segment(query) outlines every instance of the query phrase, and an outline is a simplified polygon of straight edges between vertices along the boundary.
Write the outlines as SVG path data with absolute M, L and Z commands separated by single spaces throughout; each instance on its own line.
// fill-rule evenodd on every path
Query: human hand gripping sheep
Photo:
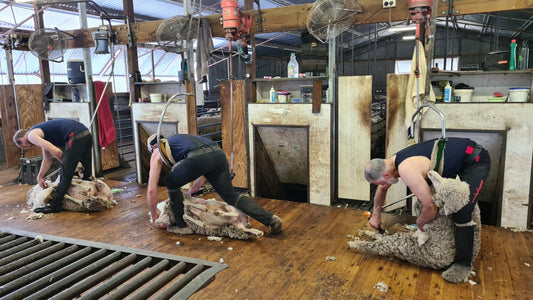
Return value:
M 454 283 L 465 282 L 472 271 L 472 265 L 475 234 L 479 223 L 472 219 L 478 209 L 477 202 L 479 193 L 488 176 L 490 169 L 490 157 L 488 151 L 474 141 L 464 138 L 449 138 L 442 140 L 431 140 L 418 144 L 413 145 L 398 152 L 389 159 L 372 159 L 365 168 L 364 177 L 370 183 L 378 185 L 374 199 L 374 208 L 372 216 L 369 221 L 370 226 L 374 228 L 381 228 L 381 212 L 389 187 L 401 179 L 417 197 L 421 204 L 416 223 L 419 230 L 427 232 L 433 228 L 439 215 L 439 209 L 426 178 L 433 179 L 437 177 L 429 174 L 442 174 L 443 182 L 451 178 L 459 177 L 461 182 L 465 182 L 466 190 L 462 195 L 466 200 L 453 210 L 447 210 L 446 215 L 451 214 L 449 227 L 453 230 L 455 256 L 451 265 L 442 275 L 445 280 Z M 431 255 L 430 253 L 419 253 L 424 256 Z M 438 264 L 439 269 L 447 265 Z M 436 191 L 435 180 L 433 183 Z
M 225 154 L 217 143 L 202 137 L 183 134 L 174 135 L 167 138 L 154 134 L 147 139 L 147 147 L 151 154 L 147 194 L 147 198 L 151 219 L 156 228 L 165 228 L 169 231 L 180 234 L 188 234 L 199 233 L 199 227 L 205 228 L 210 222 L 201 222 L 198 227 L 193 226 L 193 222 L 187 219 L 189 209 L 201 215 L 210 215 L 211 207 L 219 207 L 213 211 L 221 211 L 223 216 L 228 217 L 230 224 L 246 224 L 246 221 L 235 222 L 238 217 L 239 213 L 252 217 L 270 229 L 270 235 L 280 234 L 282 230 L 282 220 L 273 213 L 266 210 L 255 202 L 248 195 L 236 193 L 231 182 L 231 175 Z M 198 200 L 192 201 L 193 205 L 188 204 L 180 188 L 191 181 L 195 181 L 192 187 L 191 194 L 199 190 L 205 179 L 209 182 L 223 201 L 222 205 L 213 205 L 214 202 L 199 204 Z M 165 179 L 169 201 L 167 210 L 171 211 L 173 216 L 168 222 L 157 221 L 163 214 L 158 207 L 157 190 L 163 163 L 171 168 Z M 216 224 L 225 223 L 217 219 L 207 217 Z M 198 210 L 191 209 L 194 207 L 202 207 Z M 244 226 L 236 226 L 240 228 Z

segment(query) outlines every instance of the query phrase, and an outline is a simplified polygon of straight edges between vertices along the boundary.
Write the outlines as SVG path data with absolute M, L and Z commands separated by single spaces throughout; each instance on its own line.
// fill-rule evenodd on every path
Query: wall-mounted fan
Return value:
M 67 48 L 67 41 L 73 38 L 73 36 L 61 31 L 56 28 L 54 29 L 49 29 L 45 28 L 43 29 L 39 29 L 33 33 L 31 35 L 29 39 L 28 44 L 30 51 L 36 56 L 41 59 L 48 60 L 56 62 L 63 62 L 63 56 Z
M 188 16 L 175 16 L 162 22 L 158 28 L 156 35 L 157 42 L 162 49 L 168 52 L 178 53 L 182 53 L 186 50 L 187 42 L 197 37 L 197 19 L 191 18 Z
M 362 5 L 356 0 L 319 0 L 314 3 L 308 16 L 307 25 L 308 31 L 319 40 L 324 43 L 350 28 L 354 21 L 356 14 L 363 11 Z

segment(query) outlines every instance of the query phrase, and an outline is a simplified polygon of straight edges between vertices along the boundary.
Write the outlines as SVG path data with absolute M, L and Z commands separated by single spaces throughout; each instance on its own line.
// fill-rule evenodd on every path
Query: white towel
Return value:
M 417 90 L 415 70 L 416 70 L 416 47 L 414 48 L 412 61 L 411 72 L 409 77 L 406 97 L 405 106 L 405 124 L 406 128 L 409 128 L 411 124 L 411 120 L 413 115 L 417 109 Z M 418 91 L 420 103 L 419 104 L 420 106 L 426 103 L 424 101 L 426 81 L 427 71 L 427 65 L 425 53 L 424 48 L 421 42 L 417 41 L 419 45 L 418 49 L 419 51 L 419 79 L 418 77 L 419 85 Z M 430 94 L 428 100 L 435 102 L 435 95 L 430 84 Z

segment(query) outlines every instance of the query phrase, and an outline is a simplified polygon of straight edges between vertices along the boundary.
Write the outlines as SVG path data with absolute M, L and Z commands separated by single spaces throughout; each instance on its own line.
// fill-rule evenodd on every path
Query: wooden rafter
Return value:
M 258 22 L 252 22 L 251 34 L 278 32 L 297 30 L 302 30 L 306 28 L 308 14 L 312 8 L 312 4 L 304 4 L 261 10 L 261 15 L 264 20 L 262 24 L 264 29 L 261 33 L 257 31 Z M 368 0 L 358 0 L 364 6 L 364 12 L 355 18 L 353 25 L 368 24 L 393 21 L 401 21 L 411 18 L 408 6 L 408 0 L 398 0 L 396 8 L 391 10 L 382 8 L 382 1 Z M 502 11 L 533 9 L 533 0 L 491 0 L 488 6 L 486 0 L 463 0 L 453 2 L 453 8 L 460 15 L 487 13 Z M 159 26 L 164 20 L 136 23 L 132 23 L 131 28 L 134 33 L 136 43 L 143 43 L 156 42 L 156 33 Z M 73 30 L 67 32 L 77 37 L 68 43 L 68 48 L 82 48 L 94 46 L 91 34 L 98 28 L 90 28 L 82 30 Z M 221 24 L 221 14 L 205 16 L 210 22 L 213 37 L 224 37 L 224 31 Z M 128 29 L 126 25 L 116 25 L 112 28 L 117 34 L 117 44 L 128 44 Z M 445 17 L 447 12 L 442 5 L 443 1 L 439 3 L 438 17 Z M 252 15 L 253 20 L 257 19 L 258 14 L 257 10 L 249 10 L 242 13 Z M 26 50 L 23 45 L 20 50 Z

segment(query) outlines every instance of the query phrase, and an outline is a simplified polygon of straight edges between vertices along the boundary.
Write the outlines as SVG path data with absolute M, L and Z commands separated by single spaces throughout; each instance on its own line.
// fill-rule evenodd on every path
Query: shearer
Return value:
M 225 202 L 239 209 L 246 214 L 270 228 L 270 234 L 279 234 L 282 229 L 282 222 L 280 218 L 257 204 L 246 195 L 239 195 L 234 189 L 231 182 L 232 178 L 230 173 L 226 155 L 216 143 L 206 138 L 184 134 L 173 135 L 166 140 L 163 136 L 159 136 L 159 145 L 157 145 L 157 135 L 153 134 L 147 140 L 147 145 L 151 155 L 147 195 L 147 199 L 152 220 L 156 220 L 160 213 L 157 207 L 157 187 L 163 164 L 170 166 L 171 170 L 166 177 L 166 185 L 172 211 L 176 219 L 176 224 L 171 224 L 173 232 L 181 234 L 193 234 L 192 230 L 183 219 L 184 211 L 183 197 L 180 187 L 191 181 L 195 181 L 188 193 L 192 194 L 198 190 L 206 179 Z
M 460 210 L 451 215 L 456 224 L 455 231 L 455 241 L 456 255 L 454 263 L 441 274 L 446 281 L 454 283 L 464 282 L 471 273 L 474 235 L 474 229 L 471 216 L 477 201 L 477 197 L 489 173 L 491 164 L 488 151 L 480 145 L 469 139 L 463 138 L 448 138 L 446 139 L 431 140 L 405 148 L 388 159 L 373 159 L 366 165 L 364 173 L 365 178 L 368 182 L 378 185 L 374 198 L 374 210 L 369 222 L 373 228 L 381 228 L 381 210 L 388 190 L 391 185 L 398 182 L 399 176 L 423 205 L 423 211 L 416 221 L 418 228 L 422 231 L 425 224 L 434 219 L 438 211 L 432 200 L 432 194 L 427 181 L 427 171 L 434 170 L 446 178 L 454 178 L 458 175 L 462 181 L 468 182 L 470 188 L 469 203 Z
M 61 211 L 63 199 L 70 185 L 78 164 L 80 161 L 84 168 L 82 179 L 88 181 L 92 173 L 92 135 L 86 126 L 76 121 L 69 119 L 55 119 L 32 126 L 30 129 L 20 129 L 14 134 L 13 139 L 14 143 L 20 148 L 26 150 L 36 146 L 41 147 L 43 158 L 39 172 L 37 176 L 37 182 L 43 189 L 47 187 L 44 177 L 51 166 L 53 157 L 61 161 L 62 165 L 60 173 L 60 180 L 54 196 L 47 206 L 35 208 L 34 212 L 39 213 L 57 213 Z M 65 146 L 64 152 L 59 148 Z

